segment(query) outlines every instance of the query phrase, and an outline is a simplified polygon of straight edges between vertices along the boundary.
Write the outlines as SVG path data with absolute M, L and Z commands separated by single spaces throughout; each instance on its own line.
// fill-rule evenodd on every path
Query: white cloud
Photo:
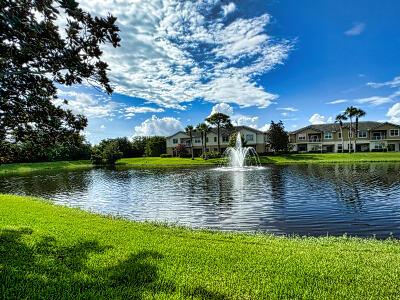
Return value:
M 257 129 L 257 124 L 259 117 L 255 116 L 236 115 L 235 114 L 232 118 L 232 122 L 234 126 L 248 126 Z
M 390 107 L 386 115 L 387 116 L 390 118 L 390 122 L 396 123 L 400 123 L 400 103 L 396 103 L 391 107 Z
M 258 116 L 251 116 L 239 114 L 234 113 L 234 111 L 233 107 L 226 103 L 221 103 L 214 105 L 210 114 L 211 115 L 218 112 L 223 113 L 229 116 L 230 116 L 231 121 L 234 126 L 248 126 L 256 129 L 259 118 Z
M 400 76 L 398 76 L 389 81 L 379 83 L 373 82 L 368 82 L 367 85 L 372 87 L 374 88 L 378 88 L 387 86 L 392 88 L 399 87 L 400 87 Z
M 320 124 L 331 123 L 333 122 L 333 118 L 331 117 L 327 118 L 324 116 L 317 113 L 315 113 L 310 117 L 309 122 L 312 124 Z
M 265 125 L 259 128 L 260 131 L 264 131 L 264 132 L 269 130 L 270 126 L 270 123 L 266 123 Z
M 114 116 L 115 112 L 118 107 L 117 103 L 101 98 L 101 97 L 94 99 L 92 95 L 70 91 L 64 91 L 58 90 L 58 97 L 67 97 L 68 104 L 64 104 L 62 99 L 57 99 L 52 102 L 56 105 L 60 106 L 66 109 L 70 109 L 76 114 L 82 114 L 89 118 L 100 118 Z
M 298 109 L 293 107 L 279 107 L 281 108 L 277 108 L 277 110 L 282 110 L 287 111 L 294 112 L 298 111 Z
M 100 127 L 100 129 L 105 129 L 106 127 L 106 126 L 102 124 Z
M 124 117 L 125 115 L 126 119 L 130 119 L 134 116 L 139 113 L 150 113 L 164 112 L 164 109 L 162 108 L 144 107 L 132 106 L 128 107 L 127 106 L 124 110 Z
M 226 16 L 231 13 L 235 11 L 236 10 L 236 6 L 235 3 L 232 2 L 226 5 L 221 6 L 221 7 L 223 11 L 224 16 Z
M 229 116 L 232 116 L 233 114 L 233 107 L 226 103 L 221 103 L 214 105 L 210 114 L 211 115 L 215 113 L 221 113 L 225 114 Z
M 183 128 L 181 121 L 173 117 L 168 117 L 158 118 L 157 116 L 153 115 L 151 118 L 147 119 L 139 125 L 134 127 L 134 136 L 153 136 L 157 135 L 164 136 L 168 136 L 173 134 L 179 131 Z
M 382 96 L 373 96 L 371 97 L 356 99 L 357 102 L 361 104 L 370 104 L 376 106 L 392 102 L 393 101 L 391 96 L 386 97 Z
M 347 99 L 337 99 L 339 100 L 335 100 L 325 103 L 328 104 L 337 104 L 349 102 L 348 101 Z
M 293 45 L 286 41 L 278 41 L 266 34 L 265 27 L 271 22 L 268 14 L 252 18 L 245 18 L 238 13 L 232 21 L 224 16 L 237 10 L 233 2 L 222 6 L 220 1 L 206 0 L 183 1 L 177 0 L 152 0 L 144 1 L 122 0 L 93 0 L 80 2 L 83 8 L 94 14 L 105 15 L 110 12 L 118 18 L 117 22 L 121 30 L 122 46 L 116 50 L 108 46 L 104 47 L 104 60 L 108 62 L 110 67 L 110 76 L 115 86 L 115 91 L 126 95 L 142 98 L 163 107 L 182 109 L 186 109 L 184 102 L 189 102 L 199 98 L 211 102 L 235 103 L 241 106 L 255 106 L 268 107 L 278 96 L 257 85 L 255 77 L 260 75 L 283 63 Z
M 351 28 L 344 32 L 345 35 L 351 36 L 355 36 L 359 35 L 365 30 L 366 24 L 362 22 L 357 22 L 352 24 L 354 25 Z

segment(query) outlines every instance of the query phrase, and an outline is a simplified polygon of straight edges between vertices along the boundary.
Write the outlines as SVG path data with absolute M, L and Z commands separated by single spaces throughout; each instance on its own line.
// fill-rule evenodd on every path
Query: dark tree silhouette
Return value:
M 70 110 L 66 110 L 54 104 L 57 97 L 57 85 L 71 85 L 86 82 L 104 90 L 108 93 L 112 92 L 107 74 L 108 64 L 101 60 L 102 52 L 99 46 L 108 43 L 115 47 L 119 47 L 120 39 L 118 33 L 119 29 L 115 24 L 116 18 L 110 15 L 106 17 L 93 17 L 88 13 L 79 8 L 78 2 L 74 0 L 1 0 L 0 5 L 0 144 L 40 140 L 41 146 L 46 147 L 64 140 L 72 135 L 78 134 L 87 124 L 87 119 L 81 115 L 74 115 Z M 65 18 L 66 25 L 60 28 L 56 21 Z M 0 151 L 5 147 L 0 146 Z

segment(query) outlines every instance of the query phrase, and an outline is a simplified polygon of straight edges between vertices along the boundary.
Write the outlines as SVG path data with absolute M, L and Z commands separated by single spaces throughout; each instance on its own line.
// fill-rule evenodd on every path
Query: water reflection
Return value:
M 221 172 L 214 169 L 186 169 L 110 170 L 102 169 L 86 171 L 38 174 L 23 176 L 2 177 L 0 183 L 0 192 L 26 194 L 52 199 L 57 203 L 78 207 L 106 214 L 120 215 L 134 220 L 157 220 L 199 227 L 205 227 L 226 230 L 266 231 L 276 233 L 319 235 L 340 235 L 346 233 L 353 235 L 386 237 L 392 233 L 396 236 L 400 237 L 400 164 L 373 163 L 375 164 L 353 164 L 272 166 L 249 172 Z

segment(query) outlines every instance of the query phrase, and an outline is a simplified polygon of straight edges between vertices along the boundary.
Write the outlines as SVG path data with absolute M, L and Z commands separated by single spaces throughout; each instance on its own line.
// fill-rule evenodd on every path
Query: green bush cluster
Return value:
M 163 158 L 170 158 L 173 156 L 170 154 L 161 154 L 160 157 Z
M 204 159 L 220 158 L 221 156 L 221 154 L 217 151 L 208 151 L 204 153 L 203 153 L 201 157 Z

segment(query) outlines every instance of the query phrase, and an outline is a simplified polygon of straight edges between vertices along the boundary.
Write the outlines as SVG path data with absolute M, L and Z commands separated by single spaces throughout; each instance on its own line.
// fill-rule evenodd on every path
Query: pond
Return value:
M 374 236 L 384 238 L 391 236 L 400 238 L 400 164 L 372 163 L 370 164 L 348 164 L 267 166 L 261 169 L 244 172 L 236 172 L 222 171 L 212 168 L 170 169 L 140 169 L 118 170 L 96 169 L 87 171 L 34 173 L 29 175 L 0 177 L 0 192 L 32 195 L 51 199 L 56 203 L 80 208 L 104 214 L 118 215 L 129 219 L 158 221 L 200 228 L 241 231 L 259 231 L 280 234 L 293 234 L 319 236 L 330 235 Z

